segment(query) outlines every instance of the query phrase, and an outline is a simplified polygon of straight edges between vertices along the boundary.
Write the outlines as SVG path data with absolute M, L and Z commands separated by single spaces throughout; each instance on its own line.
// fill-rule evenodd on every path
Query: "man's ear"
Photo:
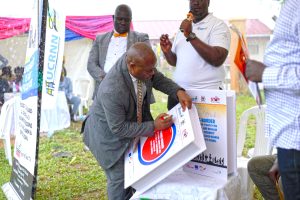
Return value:
M 134 73 L 135 67 L 136 66 L 134 62 L 130 61 L 131 62 L 127 62 L 129 63 L 127 64 L 130 72 L 132 73 L 133 71 Z

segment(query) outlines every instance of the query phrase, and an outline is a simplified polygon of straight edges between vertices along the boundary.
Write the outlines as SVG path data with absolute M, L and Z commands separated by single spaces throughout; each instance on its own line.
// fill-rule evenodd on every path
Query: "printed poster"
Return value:
M 205 150 L 206 148 L 200 125 L 198 122 L 199 117 L 195 106 L 193 106 L 191 110 L 186 109 L 184 112 L 179 104 L 167 113 L 173 116 L 174 123 L 170 128 L 162 131 L 156 131 L 154 136 L 150 137 L 141 137 L 137 151 L 133 153 L 133 147 L 129 148 L 125 155 L 125 188 L 131 186 L 135 188 L 138 193 L 142 193 L 179 168 L 201 152 Z
M 228 175 L 236 171 L 236 157 L 235 112 L 235 97 L 234 92 L 230 91 L 212 90 L 187 90 L 188 94 L 192 97 L 194 105 L 197 109 L 199 117 L 199 121 L 201 125 L 207 149 L 197 156 L 184 166 L 184 170 L 187 171 L 203 175 L 220 178 L 220 179 L 227 180 Z
M 38 22 L 39 18 L 38 13 L 38 1 L 34 0 L 33 15 L 31 19 L 30 28 L 28 38 L 24 71 L 22 82 L 22 89 L 20 105 L 15 105 L 19 107 L 16 122 L 17 120 L 17 125 L 15 129 L 16 135 L 14 150 L 14 154 L 13 167 L 10 181 L 2 186 L 4 193 L 8 199 L 18 200 L 20 199 L 24 200 L 31 199 L 35 174 L 36 160 L 37 127 L 37 123 L 38 81 L 39 53 L 39 33 Z

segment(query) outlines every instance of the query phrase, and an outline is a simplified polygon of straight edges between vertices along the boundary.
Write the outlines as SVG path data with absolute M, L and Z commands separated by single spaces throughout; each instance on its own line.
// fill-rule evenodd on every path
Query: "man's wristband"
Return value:
M 188 42 L 196 38 L 196 34 L 192 32 L 191 31 L 186 39 L 187 43 Z

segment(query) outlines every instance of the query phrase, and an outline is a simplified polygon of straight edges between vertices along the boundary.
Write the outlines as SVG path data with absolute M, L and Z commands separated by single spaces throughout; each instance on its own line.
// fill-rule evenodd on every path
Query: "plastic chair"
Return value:
M 91 80 L 87 78 L 79 78 L 75 80 L 74 94 L 77 96 L 79 96 L 81 98 L 81 102 L 79 108 L 79 116 L 83 116 L 83 107 L 87 108 L 88 109 L 89 104 L 90 90 L 91 84 Z
M 13 117 L 14 113 L 14 105 L 15 99 L 13 98 L 11 99 L 10 99 L 4 103 L 1 109 L 0 118 L 0 139 L 2 139 L 4 140 L 4 144 L 5 156 L 11 166 L 12 164 L 12 155 L 11 148 L 10 135 L 11 133 L 14 129 L 14 125 L 11 124 L 14 123 Z
M 267 106 L 263 105 L 261 107 L 257 106 L 252 107 L 243 112 L 240 119 L 238 135 L 237 146 L 237 156 L 240 157 L 242 156 L 242 152 L 244 147 L 246 136 L 247 123 L 249 118 L 249 117 L 253 115 L 256 119 L 256 132 L 255 143 L 254 148 L 249 150 L 248 152 L 248 156 L 251 157 L 261 155 L 265 155 L 270 154 L 270 149 L 269 145 L 268 138 L 265 137 L 264 127 L 265 121 L 265 111 L 266 107 Z
M 246 199 L 253 199 L 253 188 L 254 184 L 248 174 L 247 167 L 248 162 L 250 158 L 255 156 L 262 155 L 266 155 L 271 153 L 271 149 L 269 143 L 268 138 L 265 137 L 264 127 L 265 121 L 265 113 L 266 105 L 259 106 L 254 106 L 250 108 L 243 112 L 240 119 L 239 126 L 237 142 L 237 162 L 238 172 L 241 178 L 242 186 L 242 196 Z M 246 138 L 248 121 L 251 116 L 254 116 L 256 121 L 256 134 L 254 148 L 249 150 L 247 154 L 249 157 L 243 157 L 242 154 Z

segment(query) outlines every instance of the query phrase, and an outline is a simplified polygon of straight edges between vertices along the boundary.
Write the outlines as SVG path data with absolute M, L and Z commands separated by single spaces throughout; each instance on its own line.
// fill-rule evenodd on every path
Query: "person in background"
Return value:
M 264 87 L 264 91 L 266 102 L 266 133 L 270 140 L 272 146 L 277 148 L 277 154 L 279 169 L 280 172 L 285 200 L 300 200 L 300 105 L 300 16 L 300 0 L 287 0 L 283 5 L 279 16 L 276 21 L 272 39 L 266 49 L 263 63 L 255 60 L 246 60 L 246 77 L 253 82 L 262 82 Z
M 7 66 L 8 62 L 8 60 L 0 54 L 0 69 L 1 69 L 6 66 Z
M 78 111 L 81 100 L 80 97 L 74 96 L 73 91 L 73 87 L 71 79 L 68 77 L 67 76 L 67 72 L 65 68 L 63 65 L 60 81 L 59 87 L 59 91 L 64 91 L 65 93 L 68 104 L 71 104 L 72 106 L 71 112 L 70 113 L 71 119 L 74 123 L 76 121 L 75 118 L 76 115 Z M 64 65 L 64 61 L 63 64 Z
M 24 71 L 24 67 L 21 67 L 19 66 L 14 69 L 15 79 L 13 82 L 15 86 L 14 85 L 13 88 L 13 92 L 21 92 L 22 79 Z M 14 88 L 15 87 L 15 90 Z
M 11 78 L 12 78 L 11 68 L 10 66 L 6 66 L 2 68 L 2 72 L 0 76 L 0 109 L 4 103 L 4 93 L 8 93 L 12 91 L 12 89 L 10 85 Z
M 3 79 L 0 75 L 0 113 L 1 111 L 2 106 L 4 103 L 4 93 L 6 93 L 10 92 L 10 89 L 8 81 L 5 79 Z
M 161 49 L 166 59 L 169 64 L 176 67 L 173 77 L 174 81 L 182 87 L 186 89 L 221 89 L 225 78 L 225 70 L 222 65 L 227 57 L 230 44 L 230 32 L 228 26 L 221 20 L 215 17 L 210 13 L 208 11 L 210 0 L 189 0 L 190 11 L 193 15 L 193 19 L 187 19 L 183 20 L 180 26 L 181 31 L 176 34 L 173 45 L 167 34 L 163 34 L 160 38 L 160 43 Z M 176 99 L 169 97 L 168 100 L 168 109 L 170 109 L 178 103 Z
M 1 78 L 6 80 L 9 84 L 10 89 L 10 93 L 12 90 L 12 81 L 14 78 L 13 73 L 12 75 L 12 70 L 11 68 L 13 67 L 9 66 L 6 66 L 2 68 L 2 71 Z
M 278 190 L 277 190 L 276 186 L 276 182 L 281 182 L 279 178 L 280 176 L 279 172 L 278 165 L 277 155 L 265 155 L 263 156 L 257 156 L 250 159 L 247 167 L 249 175 L 256 186 L 261 193 L 265 200 L 266 199 L 278 200 L 280 199 Z
M 113 16 L 114 29 L 113 31 L 98 35 L 93 43 L 92 48 L 89 54 L 87 69 L 89 73 L 95 81 L 95 88 L 93 94 L 93 100 L 97 92 L 98 88 L 101 82 L 105 76 L 110 70 L 117 60 L 128 50 L 130 46 L 137 42 L 146 42 L 150 45 L 149 37 L 148 34 L 136 32 L 137 31 L 130 31 L 130 26 L 132 19 L 132 12 L 130 7 L 126 5 L 122 4 L 117 7 Z
M 173 122 L 171 117 L 167 119 L 161 119 L 168 114 L 162 112 L 154 121 L 150 112 L 151 91 L 152 87 L 171 96 L 178 99 L 184 109 L 191 108 L 192 103 L 191 99 L 182 88 L 159 72 L 155 68 L 157 61 L 155 54 L 149 45 L 143 42 L 139 42 L 132 45 L 129 49 L 115 64 L 100 84 L 98 92 L 89 111 L 89 113 L 84 123 L 84 142 L 89 148 L 106 174 L 107 182 L 107 191 L 109 200 L 125 200 L 130 198 L 132 194 L 132 189 L 124 190 L 124 153 L 136 137 L 145 136 L 153 136 L 154 130 L 162 130 L 171 126 Z M 138 91 L 143 93 L 142 111 L 138 113 L 137 104 L 137 93 Z M 141 90 L 137 89 L 140 82 L 143 84 Z

